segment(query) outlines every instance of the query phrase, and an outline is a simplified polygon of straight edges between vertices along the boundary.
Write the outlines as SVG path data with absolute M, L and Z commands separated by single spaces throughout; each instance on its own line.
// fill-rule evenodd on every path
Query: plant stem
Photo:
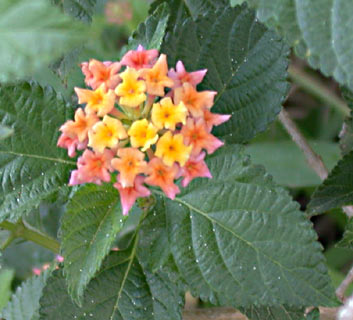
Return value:
M 16 238 L 22 238 L 31 241 L 48 249 L 55 253 L 59 254 L 60 248 L 60 243 L 56 240 L 47 235 L 45 235 L 36 230 L 27 227 L 21 222 L 16 224 L 6 221 L 0 222 L 0 228 L 10 231 L 11 233 L 12 240 Z
M 234 309 L 230 308 L 207 308 L 205 309 L 191 309 L 183 311 L 183 320 L 248 320 L 248 318 L 239 312 Z M 336 318 L 337 308 L 320 308 L 320 320 L 335 320 Z
M 290 117 L 288 113 L 283 108 L 279 115 L 279 119 L 284 127 L 297 145 L 302 151 L 309 165 L 318 175 L 322 180 L 326 179 L 328 175 L 328 171 L 325 166 L 320 156 L 315 153 L 309 144 L 301 133 L 296 125 Z
M 342 302 L 344 299 L 344 295 L 348 287 L 353 281 L 353 266 L 352 266 L 348 273 L 342 282 L 339 286 L 336 291 L 336 295 Z
M 339 112 L 345 116 L 350 116 L 350 110 L 344 101 L 335 95 L 330 92 L 319 80 L 300 69 L 292 65 L 288 70 L 290 78 L 293 82 L 313 96 L 335 109 Z

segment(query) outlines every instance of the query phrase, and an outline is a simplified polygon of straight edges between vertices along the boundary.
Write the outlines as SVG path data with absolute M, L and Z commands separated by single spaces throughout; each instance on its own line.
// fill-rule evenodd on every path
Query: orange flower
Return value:
M 174 81 L 167 76 L 168 68 L 166 56 L 165 54 L 161 54 L 159 58 L 155 64 L 151 69 L 141 69 L 141 76 L 146 80 L 147 92 L 149 94 L 159 96 L 164 96 L 165 94 L 164 90 L 166 86 L 170 88 L 174 86 Z
M 182 101 L 185 105 L 191 114 L 195 117 L 203 117 L 203 109 L 209 109 L 213 106 L 214 102 L 214 98 L 217 92 L 213 91 L 203 91 L 199 92 L 189 83 L 184 83 L 182 87 L 176 88 L 174 92 L 174 101 L 177 105 Z
M 120 75 L 123 81 L 121 84 L 119 84 L 115 91 L 116 95 L 120 96 L 119 102 L 122 106 L 131 107 L 137 107 L 146 100 L 146 95 L 145 93 L 146 89 L 146 85 L 144 81 L 138 80 L 139 74 L 135 69 L 127 67 L 127 69 L 122 73 Z
M 195 122 L 193 119 L 188 119 L 186 125 L 182 127 L 181 134 L 184 136 L 186 144 L 192 146 L 192 152 L 194 156 L 200 153 L 202 149 L 206 149 L 209 154 L 213 153 L 217 149 L 223 145 L 224 143 L 218 139 L 210 133 L 209 133 L 203 120 L 201 119 Z
M 147 164 L 144 160 L 145 154 L 137 149 L 133 148 L 126 148 L 122 149 L 119 149 L 117 154 L 121 158 L 114 158 L 112 161 L 112 167 L 120 172 L 120 182 L 123 188 L 132 187 L 134 183 L 135 177 L 139 174 L 144 172 Z
M 95 90 L 103 84 L 105 84 L 106 88 L 110 89 L 114 89 L 118 85 L 121 80 L 118 74 L 121 67 L 121 63 L 117 62 L 113 62 L 107 61 L 103 62 L 93 59 L 88 62 L 82 62 L 81 67 L 82 71 L 85 76 L 85 84 Z
M 168 131 L 160 138 L 157 144 L 155 155 L 160 158 L 162 158 L 164 163 L 169 166 L 172 166 L 175 162 L 179 162 L 182 167 L 185 163 L 189 158 L 192 148 L 192 146 L 186 146 L 183 141 L 184 139 L 183 135 L 181 134 L 172 135 L 171 131 Z
M 205 122 L 207 130 L 210 132 L 211 132 L 213 126 L 217 126 L 229 120 L 231 116 L 232 115 L 227 115 L 211 113 L 207 108 L 205 111 L 204 109 L 204 116 L 203 118 Z
M 75 137 L 77 137 L 79 142 L 82 142 L 87 139 L 88 135 L 88 131 L 93 127 L 93 125 L 99 121 L 99 118 L 94 115 L 95 114 L 86 115 L 82 108 L 80 108 L 76 110 L 75 115 L 75 121 L 70 120 L 65 123 L 65 124 L 61 126 L 59 130 L 74 138 Z
M 138 148 L 142 147 L 142 151 L 146 151 L 152 145 L 156 143 L 158 139 L 157 129 L 153 126 L 153 124 L 148 122 L 147 119 L 141 119 L 143 120 L 138 120 L 133 123 L 130 128 L 128 132 L 128 136 L 129 135 L 131 139 L 131 143 L 132 147 L 137 148 Z
M 177 176 L 179 170 L 177 165 L 175 164 L 172 166 L 167 166 L 158 158 L 153 158 L 148 164 L 146 172 L 148 176 L 145 180 L 146 183 L 153 186 L 159 186 L 163 191 L 170 199 L 174 199 L 176 194 L 180 192 L 179 187 L 174 184 L 174 180 Z
M 95 124 L 92 129 L 89 133 L 89 142 L 88 146 L 92 147 L 95 151 L 102 152 L 106 147 L 111 148 L 115 148 L 118 146 L 119 140 L 125 139 L 128 137 L 125 129 L 120 121 L 120 120 L 110 117 L 106 115 L 103 120 Z
M 152 113 L 151 117 L 153 122 L 156 127 L 160 129 L 164 128 L 172 130 L 176 130 L 175 129 L 176 124 L 181 123 L 186 124 L 186 119 L 188 112 L 182 101 L 178 105 L 174 105 L 170 97 L 163 98 L 159 103 L 153 104 Z
M 82 89 L 75 87 L 75 91 L 79 99 L 78 103 L 81 104 L 86 103 L 86 107 L 85 110 L 87 114 L 95 113 L 99 116 L 102 117 L 109 113 L 114 107 L 115 101 L 115 95 L 113 90 L 106 90 L 105 84 L 102 84 L 99 88 L 93 91 L 92 90 Z

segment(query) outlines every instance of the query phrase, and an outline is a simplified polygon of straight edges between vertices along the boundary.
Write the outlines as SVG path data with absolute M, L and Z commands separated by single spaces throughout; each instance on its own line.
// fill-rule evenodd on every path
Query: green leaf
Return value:
M 329 175 L 327 179 L 319 186 L 313 195 L 308 207 L 309 212 L 314 213 L 320 213 L 335 208 L 353 204 L 353 150 L 341 159 Z
M 344 0 L 276 0 L 272 1 L 262 0 L 248 0 L 252 5 L 257 8 L 257 15 L 259 19 L 269 25 L 277 28 L 293 47 L 297 48 L 297 53 L 306 58 L 311 66 L 319 69 L 327 76 L 334 76 L 339 83 L 353 89 L 353 26 L 351 22 L 351 17 L 353 14 L 353 2 Z
M 122 214 L 118 191 L 113 186 L 107 185 L 100 186 L 89 184 L 79 189 L 70 200 L 67 206 L 67 209 L 63 216 L 61 230 L 62 246 L 61 251 L 64 258 L 64 271 L 68 284 L 69 292 L 73 298 L 77 303 L 81 303 L 81 299 L 85 288 L 91 279 L 99 269 L 102 261 L 109 252 L 118 232 L 120 231 L 124 223 L 125 218 Z
M 159 50 L 161 46 L 166 30 L 169 17 L 169 8 L 167 4 L 163 4 L 158 6 L 156 10 L 147 18 L 145 22 L 141 23 L 138 28 L 132 35 L 129 39 L 129 45 L 125 48 L 125 52 L 129 50 L 135 50 L 141 44 L 144 48 L 149 49 L 155 49 Z
M 0 271 L 0 313 L 3 308 L 8 302 L 10 298 L 11 294 L 11 285 L 14 275 L 14 271 L 9 269 Z
M 69 170 L 75 167 L 75 162 L 69 159 L 65 150 L 58 148 L 56 145 L 59 134 L 58 128 L 68 119 L 72 117 L 73 108 L 66 104 L 62 97 L 58 95 L 50 88 L 43 88 L 34 83 L 22 83 L 15 85 L 0 85 L 0 112 L 1 124 L 12 127 L 16 134 L 7 139 L 0 142 L 0 178 L 2 182 L 0 196 L 0 221 L 7 219 L 15 222 L 23 214 L 38 206 L 42 200 L 54 193 L 67 184 L 69 177 Z
M 337 246 L 343 248 L 353 249 L 353 220 L 351 219 L 350 219 L 346 226 L 343 236 L 343 237 L 339 243 L 338 242 Z
M 266 307 L 253 307 L 245 310 L 241 308 L 241 312 L 245 314 L 250 320 L 304 320 L 304 310 L 299 310 L 296 308 L 286 306 Z
M 153 207 L 151 211 L 144 220 L 140 232 L 140 240 L 138 248 L 138 254 L 142 257 L 146 264 L 146 266 L 155 272 L 164 266 L 171 254 L 170 250 L 170 246 L 168 238 L 167 224 L 165 210 L 166 210 L 164 201 L 159 200 Z
M 52 2 L 60 7 L 66 13 L 80 20 L 88 22 L 91 22 L 97 0 L 52 0 Z
M 204 179 L 195 180 L 172 201 L 164 197 L 169 234 L 169 241 L 176 265 L 190 288 L 193 295 L 205 300 L 210 300 L 213 304 L 230 305 L 241 307 L 277 305 L 289 305 L 296 307 L 334 304 L 334 293 L 321 250 L 321 246 L 316 240 L 317 236 L 303 212 L 299 211 L 299 205 L 292 201 L 286 190 L 275 185 L 261 167 L 251 165 L 238 146 L 228 146 L 221 149 L 206 160 L 214 179 L 210 180 Z M 162 197 L 162 192 L 154 191 Z
M 11 300 L 3 310 L 0 316 L 1 317 L 7 320 L 39 320 L 39 316 L 38 312 L 39 308 L 39 300 L 42 294 L 43 287 L 44 287 L 50 272 L 48 269 L 39 276 L 34 276 L 26 281 L 19 287 L 17 289 Z
M 278 184 L 294 188 L 317 186 L 321 184 L 321 180 L 313 170 L 309 167 L 303 154 L 298 148 L 293 141 L 262 142 L 250 144 L 246 149 L 246 151 L 251 157 L 252 161 L 256 164 L 264 165 L 266 169 L 274 178 L 274 179 Z M 337 143 L 332 143 L 321 141 L 309 141 L 314 151 L 321 155 L 325 164 L 330 171 L 333 168 L 340 158 L 340 152 Z
M 7 138 L 13 134 L 13 130 L 10 128 L 9 127 L 0 125 L 0 141 Z
M 253 11 L 249 10 L 245 6 L 233 8 L 227 6 L 215 12 L 211 11 L 200 17 L 194 21 L 190 18 L 177 24 L 173 30 L 168 32 L 164 40 L 162 51 L 168 54 L 169 65 L 174 65 L 177 60 L 182 60 L 189 71 L 207 68 L 208 72 L 199 89 L 214 90 L 219 92 L 215 99 L 215 106 L 211 109 L 215 112 L 233 115 L 229 121 L 216 129 L 214 133 L 230 142 L 244 142 L 250 140 L 257 133 L 266 129 L 280 111 L 282 102 L 287 94 L 288 86 L 286 75 L 288 48 L 274 32 L 268 30 L 261 24 L 257 22 Z
M 305 319 L 310 320 L 320 320 L 320 310 L 317 308 L 314 309 L 307 314 Z
M 86 317 L 93 320 L 120 320 L 124 319 L 165 320 L 180 320 L 183 298 L 177 286 L 162 272 L 152 273 L 143 268 L 141 263 L 136 257 L 136 240 L 132 250 L 111 253 L 107 258 L 98 274 L 89 284 L 85 292 L 82 309 L 73 303 L 68 295 L 64 277 L 60 271 L 54 272 L 53 276 L 49 279 L 40 302 L 41 306 L 40 313 L 42 320 L 70 319 L 82 319 Z
M 51 5 L 48 0 L 2 0 L 0 4 L 0 29 L 2 30 L 0 36 L 1 47 L 0 56 L 0 81 L 10 81 L 26 77 L 57 58 L 67 50 L 84 42 L 88 35 L 83 25 L 74 21 L 69 17 L 61 13 L 59 9 Z

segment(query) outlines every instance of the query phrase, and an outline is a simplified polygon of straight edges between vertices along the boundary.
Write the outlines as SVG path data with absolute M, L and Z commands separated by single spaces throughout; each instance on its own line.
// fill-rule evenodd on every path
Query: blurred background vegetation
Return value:
M 344 104 L 339 92 L 339 87 L 336 82 L 309 68 L 307 64 L 292 55 L 290 66 L 299 72 L 299 78 L 292 77 L 292 86 L 284 106 L 314 149 L 323 159 L 328 169 L 332 169 L 341 156 L 339 137 L 345 115 L 344 108 L 337 107 L 337 103 Z M 320 185 L 320 179 L 306 162 L 304 156 L 285 131 L 279 121 L 275 121 L 265 132 L 257 136 L 246 148 L 254 163 L 263 165 L 278 184 L 286 187 L 300 204 L 302 210 L 305 210 L 310 197 L 316 186 Z M 129 36 L 147 16 L 150 0 L 98 0 L 92 23 L 90 41 L 84 47 L 73 50 L 70 54 L 77 56 L 76 61 L 86 61 L 91 58 L 102 60 L 118 60 Z M 17 240 L 10 242 L 8 231 L 0 231 L 0 246 L 6 249 L 1 257 L 0 282 L 0 310 L 6 303 L 12 291 L 25 279 L 32 275 L 34 270 L 53 260 L 53 254 L 45 249 L 33 243 Z M 311 218 L 320 241 L 324 248 L 331 276 L 335 286 L 340 283 L 353 261 L 353 251 L 338 247 L 337 244 L 341 238 L 347 219 L 341 210 L 333 210 Z M 48 68 L 40 69 L 33 78 L 43 85 L 49 84 L 68 99 L 75 99 L 73 92 L 74 86 L 84 87 L 83 76 L 78 65 L 62 58 Z M 43 231 L 54 237 L 58 237 L 59 221 L 64 208 L 58 195 L 53 205 L 51 199 L 42 203 L 39 209 L 34 211 L 25 219 L 24 223 Z M 128 235 L 139 217 L 132 214 L 122 235 L 118 240 L 120 248 L 129 240 Z M 334 104 L 323 97 L 333 97 Z M 351 287 L 348 293 L 353 292 Z

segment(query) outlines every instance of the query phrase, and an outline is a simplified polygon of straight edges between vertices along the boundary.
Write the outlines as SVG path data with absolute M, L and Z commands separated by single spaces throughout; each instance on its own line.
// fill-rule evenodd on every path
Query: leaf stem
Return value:
M 0 228 L 10 231 L 11 235 L 9 239 L 12 238 L 11 241 L 16 238 L 22 238 L 31 241 L 48 249 L 57 254 L 59 253 L 60 249 L 60 243 L 56 240 L 47 235 L 43 234 L 36 230 L 28 227 L 21 221 L 15 224 L 8 221 L 4 221 L 0 223 Z M 7 240 L 5 244 L 7 244 Z
M 304 90 L 321 101 L 332 107 L 345 116 L 350 116 L 350 110 L 344 101 L 335 95 L 330 92 L 319 80 L 302 70 L 297 67 L 292 65 L 288 70 L 290 78 L 292 81 Z
M 348 287 L 353 281 L 353 264 L 352 266 L 348 273 L 342 282 L 339 286 L 336 291 L 336 295 L 342 302 L 344 299 L 344 295 Z

